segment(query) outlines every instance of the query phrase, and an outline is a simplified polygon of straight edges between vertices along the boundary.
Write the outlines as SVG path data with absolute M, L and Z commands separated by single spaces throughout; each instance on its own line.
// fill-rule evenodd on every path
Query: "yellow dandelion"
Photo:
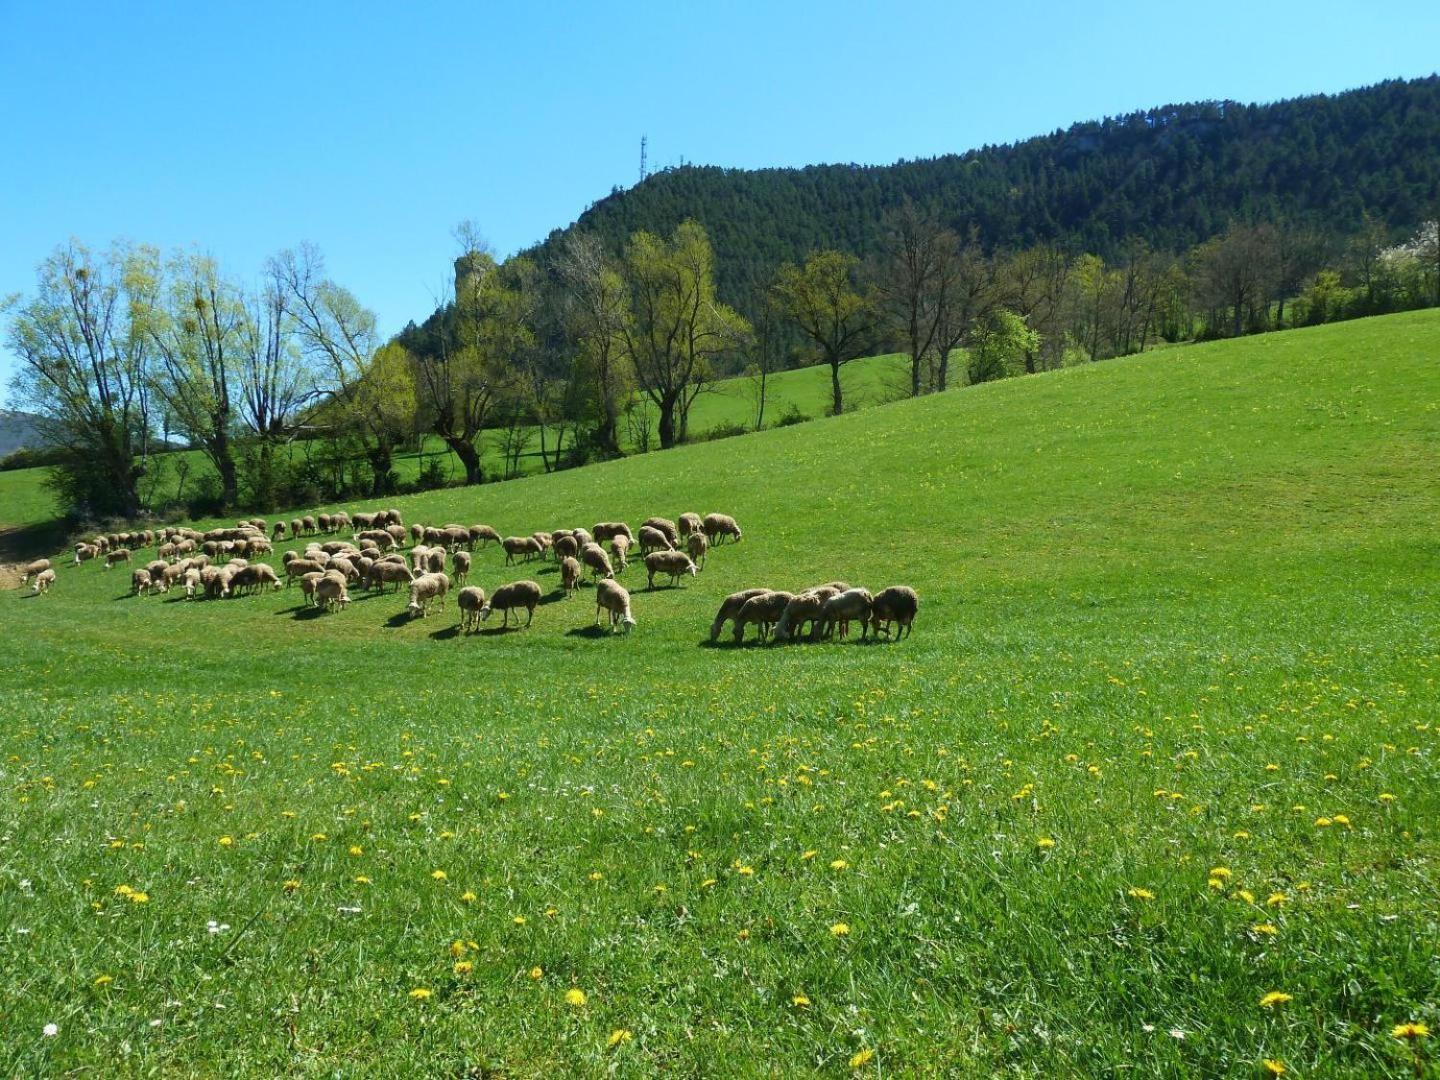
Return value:
M 540 966 L 536 965 L 531 968 L 527 974 L 532 981 L 537 981 L 543 978 L 544 972 Z
M 830 927 L 830 933 L 834 936 L 841 937 L 849 935 L 850 931 L 849 925 L 843 922 L 837 922 Z
M 711 887 L 717 884 L 717 878 L 707 878 L 700 883 L 701 889 Z
M 226 835 L 220 837 L 217 842 L 221 847 L 232 847 L 234 843 L 233 837 Z
M 137 904 L 143 904 L 148 903 L 149 899 L 148 893 L 141 891 L 133 891 L 127 895 L 127 899 L 131 902 Z
M 107 986 L 113 982 L 113 976 L 106 974 L 101 974 L 94 979 L 92 985 L 96 987 L 102 987 Z
M 134 892 L 133 888 L 126 884 L 116 885 L 114 891 L 115 895 L 122 896 L 129 896 Z
M 753 876 L 754 872 L 753 868 L 749 866 L 741 866 L 737 868 L 737 873 L 743 876 Z
M 1278 934 L 1278 928 L 1275 924 L 1266 922 L 1253 923 L 1250 929 L 1253 933 L 1264 936 L 1274 936 Z
M 1208 886 L 1213 890 L 1223 890 L 1225 886 L 1225 881 L 1221 878 L 1211 876 L 1207 881 Z
M 604 874 L 598 871 L 593 871 L 588 875 L 588 879 L 593 882 L 597 882 L 603 879 Z
M 1236 894 L 1240 899 L 1246 903 L 1251 904 L 1255 904 L 1255 896 L 1249 889 L 1240 889 Z
M 1260 1000 L 1260 1006 L 1267 1008 L 1273 1008 L 1274 1006 L 1287 1003 L 1293 1000 L 1293 995 L 1279 991 L 1271 991 L 1263 996 Z
M 472 903 L 477 899 L 477 895 L 473 891 L 467 890 L 460 897 L 461 902 L 468 903 Z
M 742 929 L 737 932 L 737 939 L 742 942 L 748 941 L 750 937 L 750 931 L 747 929 Z
M 318 832 L 311 835 L 310 839 L 315 842 L 325 842 L 328 838 L 326 834 L 322 832 Z
M 1391 1033 L 1394 1038 L 1411 1041 L 1429 1037 L 1429 1028 L 1424 1022 L 1412 1022 L 1399 1023 L 1393 1027 Z
M 1209 876 L 1228 880 L 1233 877 L 1233 873 L 1228 867 L 1220 866 L 1212 868 L 1209 872 Z
M 587 996 L 585 992 L 578 988 L 572 988 L 566 992 L 565 997 L 566 1003 L 574 1007 L 582 1007 L 586 1005 L 587 1001 Z
M 1055 842 L 1052 838 L 1046 837 L 1039 837 L 1035 843 L 1038 850 L 1048 850 L 1055 847 Z
M 363 848 L 358 845 L 353 845 L 348 848 L 349 855 L 357 857 L 363 855 Z
M 849 1062 L 851 1069 L 858 1069 L 863 1067 L 873 1059 L 874 1055 L 874 1050 L 869 1048 L 864 1048 L 859 1051 L 850 1058 Z
M 521 915 L 517 915 L 512 918 L 512 923 L 517 926 L 525 926 L 527 921 L 525 916 Z
M 1127 890 L 1127 895 L 1135 899 L 1149 901 L 1155 899 L 1155 893 L 1147 889 L 1139 887 L 1133 887 Z
M 1331 818 L 1335 824 L 1342 826 L 1346 828 L 1350 828 L 1351 824 L 1350 820 L 1346 814 L 1336 814 Z
M 1283 1076 L 1287 1071 L 1287 1067 L 1282 1060 L 1266 1058 L 1262 1060 L 1262 1065 L 1268 1075 L 1275 1077 Z
M 354 883 L 364 885 L 368 885 L 372 883 L 370 878 L 365 875 L 358 875 L 353 878 Z
M 807 1008 L 812 1004 L 810 999 L 805 994 L 797 994 L 792 996 L 792 1004 L 797 1007 L 802 1008 Z
M 633 1040 L 633 1033 L 627 1029 L 614 1029 L 607 1040 L 607 1048 L 613 1048 Z
M 470 974 L 473 970 L 473 963 L 469 961 L 456 961 L 453 967 L 453 972 L 458 976 Z
M 1388 792 L 1386 793 L 1382 793 L 1379 797 L 1379 802 L 1386 804 L 1392 803 L 1396 800 L 1396 796 Z
M 802 853 L 801 860 L 808 860 L 813 858 L 818 853 L 817 850 L 811 849 Z
M 409 998 L 422 1001 L 432 998 L 433 993 L 429 988 L 418 987 L 409 991 Z
M 1272 907 L 1278 907 L 1283 905 L 1288 901 L 1288 897 L 1285 893 L 1277 891 L 1270 894 L 1267 898 L 1266 905 Z
M 1314 825 L 1319 828 L 1326 828 L 1332 825 L 1332 819 L 1325 817 L 1320 817 L 1315 820 Z
M 437 869 L 432 871 L 430 876 L 437 882 L 443 882 L 448 880 L 448 874 L 443 870 Z

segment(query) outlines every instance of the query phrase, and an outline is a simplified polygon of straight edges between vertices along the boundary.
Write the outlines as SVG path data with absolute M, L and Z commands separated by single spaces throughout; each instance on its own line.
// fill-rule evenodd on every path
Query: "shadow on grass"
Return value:
M 396 613 L 386 620 L 385 626 L 391 628 L 398 628 L 406 625 L 411 622 L 413 618 L 407 609 Z
M 318 618 L 325 614 L 324 609 L 312 606 L 304 606 L 294 609 L 289 609 L 293 612 L 292 617 L 295 620 L 308 620 Z
M 539 602 L 539 606 L 547 606 L 564 600 L 568 597 L 563 588 L 558 588 L 542 596 Z
M 485 637 L 491 637 L 500 636 L 525 630 L 527 628 L 523 625 L 495 626 L 484 628 L 478 631 L 478 636 Z
M 566 637 L 572 637 L 590 639 L 597 639 L 606 638 L 618 635 L 612 635 L 611 628 L 607 625 L 592 625 L 576 628 L 566 631 Z
M 428 636 L 434 640 L 450 640 L 461 636 L 459 623 L 433 632 Z

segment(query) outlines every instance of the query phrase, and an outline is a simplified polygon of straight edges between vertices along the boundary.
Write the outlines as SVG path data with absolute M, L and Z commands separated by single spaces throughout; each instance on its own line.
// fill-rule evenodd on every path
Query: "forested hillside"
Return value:
M 638 228 L 666 235 L 682 220 L 692 217 L 707 228 L 715 245 L 718 292 L 726 302 L 748 309 L 752 286 L 782 262 L 802 260 L 812 249 L 835 248 L 866 258 L 878 254 L 885 238 L 884 215 L 907 199 L 961 232 L 974 227 L 985 247 L 1022 249 L 1048 241 L 1113 260 L 1136 238 L 1161 251 L 1181 252 L 1217 234 L 1234 218 L 1289 222 L 1340 235 L 1359 229 L 1366 211 L 1400 234 L 1432 217 L 1440 187 L 1440 78 L 1432 77 L 1262 105 L 1210 102 L 1167 106 L 1087 123 L 1019 143 L 884 166 L 838 164 L 756 171 L 692 165 L 657 173 L 632 189 L 615 192 L 590 207 L 571 228 L 595 232 L 615 251 Z M 540 247 L 552 251 L 567 230 L 556 230 Z

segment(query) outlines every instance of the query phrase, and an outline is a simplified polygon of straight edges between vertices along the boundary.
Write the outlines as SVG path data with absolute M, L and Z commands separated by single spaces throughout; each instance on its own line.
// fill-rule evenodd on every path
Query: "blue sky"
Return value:
M 256 275 L 267 254 L 308 239 L 324 250 L 331 273 L 377 311 L 386 333 L 429 313 L 449 273 L 455 222 L 474 218 L 502 255 L 570 222 L 594 199 L 637 179 L 639 137 L 648 135 L 652 169 L 687 161 L 745 167 L 836 161 L 879 163 L 1025 138 L 1082 120 L 1165 103 L 1213 98 L 1262 101 L 1432 73 L 1440 63 L 1440 4 L 1399 1 L 1370 8 L 1324 2 L 1205 5 L 1017 3 L 978 6 L 960 3 L 499 4 L 30 2 L 0 0 L 0 297 L 32 288 L 36 263 L 68 236 L 102 247 L 114 238 L 207 249 L 237 275 Z M 0 380 L 7 380 L 13 361 L 0 347 Z

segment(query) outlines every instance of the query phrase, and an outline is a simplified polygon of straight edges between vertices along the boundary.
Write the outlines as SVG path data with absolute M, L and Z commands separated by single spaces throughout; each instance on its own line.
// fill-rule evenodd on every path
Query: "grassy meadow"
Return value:
M 692 510 L 734 513 L 746 531 L 682 588 L 645 590 L 643 568 L 624 572 L 639 626 L 624 638 L 592 631 L 593 594 L 548 595 L 529 630 L 458 635 L 456 607 L 409 621 L 403 596 L 362 594 L 333 616 L 304 609 L 295 589 L 223 602 L 128 596 L 125 571 L 62 566 L 52 595 L 0 594 L 6 662 L 0 670 L 0 1071 L 7 1075 L 740 1076 L 1437 1076 L 1440 1032 L 1440 539 L 1440 312 L 1423 312 L 1151 353 L 512 483 L 390 500 L 410 523 L 489 522 L 505 534 Z M 707 626 L 724 595 L 752 584 L 794 589 L 838 577 L 873 589 L 906 582 L 922 595 L 913 636 L 900 642 L 710 646 Z M 472 585 L 529 577 L 558 590 L 554 564 L 507 567 L 495 547 L 477 553 Z

